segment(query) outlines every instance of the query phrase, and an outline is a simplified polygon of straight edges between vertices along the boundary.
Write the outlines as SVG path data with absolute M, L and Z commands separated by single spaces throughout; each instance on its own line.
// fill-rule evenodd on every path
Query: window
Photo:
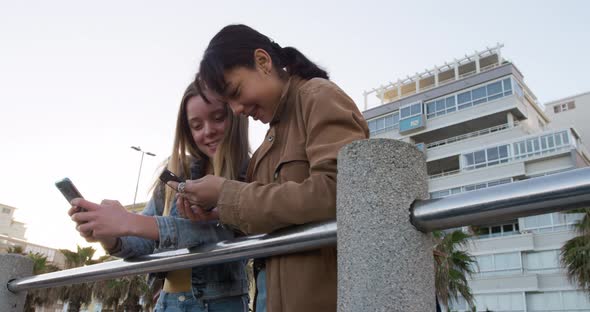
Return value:
M 472 89 L 453 95 L 435 99 L 425 103 L 426 107 L 426 113 L 428 119 L 440 116 L 476 105 L 507 96 L 512 94 L 512 87 L 511 78 L 505 78 L 505 79 L 482 85 Z
M 2 208 L 2 213 L 6 214 L 10 214 L 11 210 L 12 209 L 6 208 Z
M 552 213 L 548 214 L 526 217 L 522 219 L 523 223 L 523 230 L 531 231 L 536 233 L 547 232 L 561 231 L 571 229 L 573 229 L 575 223 L 576 223 L 583 218 L 583 213 L 571 213 L 567 214 L 563 213 Z
M 430 193 L 430 198 L 432 199 L 445 197 L 465 192 L 491 187 L 498 185 L 510 183 L 512 182 L 512 178 L 507 178 L 476 184 L 468 185 L 460 187 L 456 187 L 454 188 L 441 190 L 434 192 Z
M 417 115 L 421 115 L 422 113 L 422 104 L 420 101 L 419 103 L 415 103 L 401 107 L 400 112 L 400 119 L 405 119 L 416 116 Z
M 477 272 L 482 276 L 510 275 L 521 272 L 521 260 L 519 252 L 513 252 L 511 253 L 506 253 L 476 256 L 478 267 L 479 267 Z
M 568 131 L 560 131 L 562 132 L 553 133 L 537 137 L 531 138 L 521 141 L 513 143 L 513 151 L 515 160 L 554 152 L 563 148 L 569 146 L 569 135 Z
M 567 291 L 560 291 L 537 293 L 532 293 L 530 292 L 526 293 L 526 302 L 528 311 L 586 311 L 590 310 L 590 301 L 587 296 L 583 291 L 575 290 L 571 290 Z
M 518 311 L 525 311 L 524 299 L 522 293 L 502 293 L 500 294 L 478 294 L 474 296 L 474 301 L 478 311 L 501 311 L 505 312 L 509 311 L 513 312 Z M 470 309 L 465 311 L 471 311 Z
M 554 113 L 558 113 L 574 109 L 575 108 L 575 104 L 574 100 L 569 102 L 558 104 L 553 106 L 554 110 Z
M 464 169 L 471 170 L 499 164 L 509 162 L 509 157 L 508 144 L 504 145 L 493 147 L 469 153 L 463 155 L 465 161 L 464 164 Z
M 523 258 L 524 264 L 525 269 L 529 272 L 539 272 L 548 271 L 552 272 L 558 270 L 560 267 L 560 259 L 559 261 L 560 254 L 560 250 L 549 250 L 545 251 L 541 251 L 526 253 Z
M 394 112 L 394 113 L 379 117 L 368 121 L 369 129 L 372 135 L 374 134 L 398 128 L 399 126 L 399 112 Z
M 483 226 L 474 227 L 475 233 L 477 238 L 481 239 L 486 238 L 507 236 L 519 234 L 519 229 L 518 220 L 513 221 L 513 222 L 495 225 Z

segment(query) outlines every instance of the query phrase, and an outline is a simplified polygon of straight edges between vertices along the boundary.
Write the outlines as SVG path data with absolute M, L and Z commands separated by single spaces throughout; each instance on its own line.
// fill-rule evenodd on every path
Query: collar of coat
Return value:
M 279 122 L 283 116 L 283 114 L 285 111 L 286 103 L 295 90 L 302 80 L 299 76 L 291 76 L 285 84 L 283 88 L 282 93 L 280 99 L 275 108 L 274 114 L 272 119 L 270 123 L 271 125 Z

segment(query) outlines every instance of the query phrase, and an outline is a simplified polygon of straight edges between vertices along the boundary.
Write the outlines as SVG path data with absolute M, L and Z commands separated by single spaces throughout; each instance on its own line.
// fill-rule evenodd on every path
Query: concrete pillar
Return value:
M 510 128 L 514 127 L 514 117 L 512 113 L 510 112 L 508 112 L 507 115 L 507 123 L 509 127 Z
M 14 254 L 0 254 L 0 311 L 11 311 L 18 312 L 23 311 L 27 292 L 23 291 L 18 293 L 13 293 L 8 290 L 7 287 L 8 282 L 12 279 L 26 277 L 31 275 L 33 271 L 33 261 L 25 256 Z
M 431 236 L 415 230 L 409 221 L 410 205 L 415 199 L 426 199 L 428 195 L 425 155 L 411 144 L 389 139 L 371 139 L 354 142 L 344 147 L 340 152 L 338 158 L 337 198 L 338 252 L 338 311 L 397 311 L 410 312 L 435 311 L 434 262 L 432 251 L 433 241 Z

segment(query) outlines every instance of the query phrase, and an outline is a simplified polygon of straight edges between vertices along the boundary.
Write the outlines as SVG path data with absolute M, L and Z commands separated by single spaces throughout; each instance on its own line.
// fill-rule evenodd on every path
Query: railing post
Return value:
M 390 139 L 371 139 L 354 142 L 344 147 L 340 152 L 338 158 L 337 198 L 338 294 L 338 311 L 435 311 L 434 264 L 432 251 L 433 241 L 431 236 L 418 231 L 410 224 L 409 207 L 415 199 L 426 199 L 428 195 L 426 166 L 424 154 L 410 144 Z
M 33 271 L 33 261 L 30 259 L 24 256 L 16 254 L 0 254 L 0 311 L 13 311 L 18 312 L 23 311 L 27 292 L 25 291 L 14 293 L 8 290 L 7 285 L 10 280 L 23 277 L 30 276 Z

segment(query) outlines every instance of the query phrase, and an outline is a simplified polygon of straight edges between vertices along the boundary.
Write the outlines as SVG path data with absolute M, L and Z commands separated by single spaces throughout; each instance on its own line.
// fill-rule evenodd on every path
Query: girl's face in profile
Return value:
M 249 68 L 240 66 L 227 71 L 224 76 L 226 83 L 227 83 L 224 98 L 236 115 L 241 114 L 252 117 L 255 120 L 259 120 L 264 123 L 268 123 L 272 120 L 276 107 L 281 96 L 284 83 L 272 69 L 272 63 L 267 53 L 263 50 L 258 49 L 255 53 L 255 68 Z
M 214 156 L 225 135 L 225 131 L 229 124 L 227 113 L 227 106 L 221 102 L 216 100 L 211 100 L 211 103 L 205 102 L 201 96 L 193 96 L 187 102 L 186 109 L 188 122 L 193 139 L 199 150 L 210 158 Z

